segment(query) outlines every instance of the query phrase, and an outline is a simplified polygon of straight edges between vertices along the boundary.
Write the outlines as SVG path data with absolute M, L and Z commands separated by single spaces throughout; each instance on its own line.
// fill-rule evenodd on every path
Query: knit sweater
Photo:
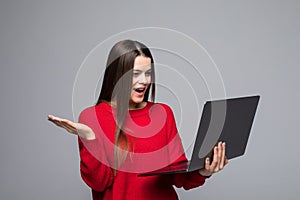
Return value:
M 154 200 L 176 200 L 178 197 L 173 186 L 182 187 L 187 190 L 203 185 L 205 181 L 205 177 L 201 176 L 197 171 L 171 175 L 161 175 L 141 177 L 137 175 L 143 172 L 152 171 L 174 163 L 186 161 L 186 159 L 180 138 L 177 129 L 173 113 L 170 107 L 164 104 L 148 102 L 144 108 L 133 110 L 129 110 L 124 121 L 124 130 L 127 142 L 121 141 L 121 147 L 127 146 L 127 152 L 121 164 L 115 165 L 114 152 L 114 145 L 116 124 L 115 120 L 116 110 L 107 103 L 103 102 L 95 106 L 87 108 L 80 113 L 79 122 L 88 125 L 94 132 L 97 138 L 93 140 L 88 140 L 78 137 L 80 156 L 80 168 L 81 176 L 85 183 L 91 188 L 92 192 L 93 200 Z M 113 166 L 119 166 L 114 174 Z

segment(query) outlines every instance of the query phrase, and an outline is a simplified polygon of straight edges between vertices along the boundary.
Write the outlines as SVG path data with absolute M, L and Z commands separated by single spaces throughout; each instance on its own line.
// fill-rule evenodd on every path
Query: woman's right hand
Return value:
M 92 129 L 88 126 L 84 124 L 80 123 L 76 123 L 69 120 L 57 117 L 52 115 L 48 115 L 48 120 L 52 122 L 58 126 L 63 128 L 69 132 L 69 133 L 80 136 L 80 137 L 88 140 L 92 140 L 96 138 L 94 133 Z

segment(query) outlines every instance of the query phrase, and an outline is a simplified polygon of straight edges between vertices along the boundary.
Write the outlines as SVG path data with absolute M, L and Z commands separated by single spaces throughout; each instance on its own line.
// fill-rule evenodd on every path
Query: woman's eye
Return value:
M 145 74 L 143 75 L 147 77 L 151 76 L 151 71 L 146 71 L 148 72 L 133 72 L 133 77 L 137 77 L 141 75 L 141 74 Z
M 146 76 L 151 76 L 151 72 L 146 72 Z

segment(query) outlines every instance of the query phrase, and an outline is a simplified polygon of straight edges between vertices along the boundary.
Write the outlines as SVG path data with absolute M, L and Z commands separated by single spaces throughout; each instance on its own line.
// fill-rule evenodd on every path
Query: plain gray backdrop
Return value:
M 0 60 L 1 72 L 0 76 L 1 108 L 0 121 L 1 125 L 0 158 L 0 200 L 35 200 L 70 199 L 74 200 L 91 199 L 90 190 L 80 178 L 77 138 L 47 121 L 47 115 L 52 114 L 71 119 L 73 118 L 72 103 L 72 92 L 76 74 L 84 59 L 93 48 L 101 42 L 111 36 L 125 30 L 142 27 L 160 27 L 177 30 L 188 35 L 203 45 L 215 61 L 223 79 L 226 95 L 230 97 L 253 94 L 261 94 L 261 100 L 245 156 L 232 160 L 224 170 L 207 180 L 204 186 L 188 191 L 178 189 L 180 199 L 291 199 L 298 200 L 299 182 L 299 128 L 300 96 L 299 92 L 300 38 L 300 2 L 295 0 L 281 1 L 277 0 L 243 1 L 234 0 L 208 1 L 113 1 L 29 0 L 25 1 L 0 1 Z M 163 94 L 158 94 L 158 99 L 164 99 Z M 157 41 L 165 39 L 157 37 Z

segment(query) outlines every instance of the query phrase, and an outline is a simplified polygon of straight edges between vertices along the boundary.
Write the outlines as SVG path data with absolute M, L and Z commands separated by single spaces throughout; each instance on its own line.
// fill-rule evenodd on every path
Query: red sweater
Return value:
M 115 117 L 115 109 L 106 103 L 101 103 L 96 106 L 88 108 L 81 112 L 79 122 L 87 125 L 92 128 L 96 135 L 96 140 L 86 140 L 79 138 L 80 164 L 81 177 L 92 190 L 93 200 L 130 200 L 134 199 L 141 200 L 158 200 L 163 199 L 174 200 L 178 198 L 173 185 L 177 187 L 182 187 L 187 190 L 204 184 L 205 178 L 198 173 L 198 171 L 187 173 L 171 175 L 163 175 L 143 177 L 137 177 L 138 173 L 150 171 L 161 168 L 171 163 L 181 162 L 186 160 L 180 138 L 178 134 L 173 113 L 168 105 L 148 102 L 145 108 L 134 110 L 130 110 L 124 122 L 125 131 L 128 142 L 130 145 L 130 152 L 115 175 L 113 170 L 114 162 L 113 156 L 115 128 L 116 128 Z

